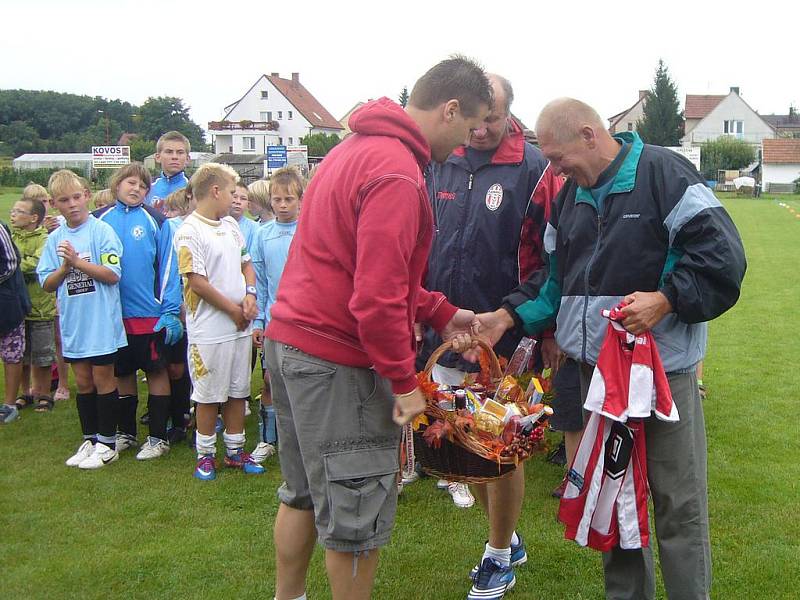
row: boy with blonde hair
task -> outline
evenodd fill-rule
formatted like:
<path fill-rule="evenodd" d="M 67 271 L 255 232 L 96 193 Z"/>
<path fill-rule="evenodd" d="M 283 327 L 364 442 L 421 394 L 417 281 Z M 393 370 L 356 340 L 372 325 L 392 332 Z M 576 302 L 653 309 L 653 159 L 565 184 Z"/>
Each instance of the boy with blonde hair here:
<path fill-rule="evenodd" d="M 146 198 L 145 203 L 162 212 L 164 200 L 173 192 L 185 187 L 189 181 L 184 172 L 190 160 L 190 142 L 183 134 L 177 131 L 170 131 L 160 136 L 156 146 L 155 160 L 161 167 L 161 175 L 153 183 Z"/>
<path fill-rule="evenodd" d="M 114 200 L 113 194 L 109 188 L 107 188 L 96 192 L 93 194 L 92 199 L 95 209 L 98 210 L 113 203 L 115 199 Z"/>
<path fill-rule="evenodd" d="M 65 218 L 65 223 L 49 236 L 37 268 L 37 274 L 42 288 L 48 292 L 57 292 L 61 316 L 60 326 L 65 360 L 71 363 L 78 392 L 76 399 L 84 440 L 76 453 L 66 461 L 67 466 L 76 466 L 82 469 L 98 469 L 118 459 L 116 447 L 116 410 L 118 402 L 117 382 L 114 373 L 114 364 L 118 349 L 127 345 L 122 319 L 118 282 L 121 274 L 122 244 L 111 227 L 92 216 L 88 210 L 89 195 L 75 173 L 62 169 L 51 176 L 49 186 L 55 205 Z"/>
<path fill-rule="evenodd" d="M 240 228 L 229 214 L 238 176 L 229 166 L 209 162 L 199 168 L 192 178 L 191 184 L 197 203 L 195 211 L 186 218 L 175 236 L 174 246 L 178 255 L 179 271 L 184 278 L 184 291 L 189 349 L 189 364 L 193 390 L 191 399 L 195 402 L 197 463 L 194 476 L 201 480 L 213 480 L 216 476 L 216 421 L 219 403 L 223 404 L 225 464 L 253 475 L 265 472 L 243 449 L 245 444 L 244 421 L 246 403 L 250 395 L 250 353 L 252 349 L 249 333 L 250 321 L 257 316 L 255 274 Z"/>
<path fill-rule="evenodd" d="M 254 221 L 263 225 L 273 220 L 274 216 L 271 208 L 269 190 L 269 183 L 265 180 L 261 179 L 251 183 L 248 188 L 249 211 L 254 217 Z"/>
<path fill-rule="evenodd" d="M 251 250 L 259 225 L 245 214 L 249 209 L 249 192 L 248 187 L 242 181 L 237 181 L 232 203 L 231 202 L 230 216 L 235 219 L 245 239 L 245 242 L 248 252 Z"/>

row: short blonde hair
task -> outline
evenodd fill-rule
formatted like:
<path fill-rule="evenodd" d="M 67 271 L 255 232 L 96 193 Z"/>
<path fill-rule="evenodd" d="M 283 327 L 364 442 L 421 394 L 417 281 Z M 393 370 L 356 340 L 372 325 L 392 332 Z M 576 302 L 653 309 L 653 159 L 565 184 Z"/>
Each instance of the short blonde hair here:
<path fill-rule="evenodd" d="M 299 201 L 302 198 L 305 186 L 305 182 L 301 174 L 297 168 L 293 166 L 287 166 L 277 170 L 271 175 L 270 182 L 270 196 L 271 198 L 273 186 L 283 186 L 291 194 L 297 197 Z"/>
<path fill-rule="evenodd" d="M 78 189 L 82 191 L 85 189 L 80 177 L 70 170 L 66 169 L 62 169 L 52 174 L 49 179 L 48 184 L 48 189 L 50 194 L 53 199 L 58 198 L 59 196 L 71 193 L 73 190 Z"/>
<path fill-rule="evenodd" d="M 170 131 L 165 133 L 158 139 L 156 147 L 156 152 L 159 153 L 163 150 L 164 143 L 171 141 L 175 141 L 184 143 L 187 154 L 191 151 L 191 147 L 190 142 L 186 136 L 177 131 Z"/>
<path fill-rule="evenodd" d="M 184 216 L 189 213 L 189 198 L 187 197 L 186 188 L 182 188 L 168 195 L 164 202 L 165 207 L 169 210 L 177 212 L 179 215 Z"/>
<path fill-rule="evenodd" d="M 109 185 L 111 192 L 115 198 L 117 197 L 118 187 L 123 180 L 129 177 L 138 177 L 146 186 L 149 192 L 152 183 L 150 173 L 141 162 L 133 162 L 122 167 L 113 173 Z"/>
<path fill-rule="evenodd" d="M 248 198 L 250 202 L 255 204 L 262 209 L 271 211 L 271 208 L 269 200 L 269 183 L 262 179 L 255 181 L 248 186 Z"/>
<path fill-rule="evenodd" d="M 39 200 L 45 202 L 49 201 L 50 195 L 45 187 L 35 183 L 31 182 L 23 189 L 21 200 L 29 201 L 34 200 Z"/>
<path fill-rule="evenodd" d="M 240 180 L 237 172 L 229 166 L 225 164 L 208 162 L 202 165 L 195 172 L 192 176 L 190 182 L 192 189 L 193 197 L 199 200 L 208 196 L 213 185 L 219 186 L 231 182 L 236 183 Z"/>
<path fill-rule="evenodd" d="M 98 191 L 93 195 L 92 200 L 95 207 L 97 209 L 110 204 L 114 203 L 115 200 L 114 195 L 109 188 L 105 188 L 105 189 Z"/>

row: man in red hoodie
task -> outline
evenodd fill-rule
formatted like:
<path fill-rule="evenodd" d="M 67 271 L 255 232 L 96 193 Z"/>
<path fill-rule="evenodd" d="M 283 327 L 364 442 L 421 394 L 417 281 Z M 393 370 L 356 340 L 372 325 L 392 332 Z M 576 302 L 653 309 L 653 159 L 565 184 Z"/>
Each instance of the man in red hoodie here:
<path fill-rule="evenodd" d="M 385 97 L 366 104 L 350 118 L 353 134 L 332 150 L 320 166 L 304 196 L 303 214 L 293 241 L 265 335 L 266 361 L 271 376 L 281 449 L 280 462 L 285 481 L 277 493 L 281 502 L 274 528 L 276 555 L 276 596 L 278 600 L 305 599 L 305 577 L 316 538 L 326 550 L 326 568 L 334 600 L 370 598 L 380 547 L 389 542 L 397 504 L 396 480 L 400 427 L 422 412 L 426 403 L 416 381 L 413 323 L 426 322 L 448 339 L 463 338 L 475 327 L 474 313 L 451 306 L 442 294 L 426 292 L 421 286 L 433 234 L 433 219 L 423 173 L 432 159 L 440 163 L 482 123 L 492 106 L 492 89 L 483 69 L 463 57 L 453 57 L 434 66 L 415 84 L 406 110 Z"/>

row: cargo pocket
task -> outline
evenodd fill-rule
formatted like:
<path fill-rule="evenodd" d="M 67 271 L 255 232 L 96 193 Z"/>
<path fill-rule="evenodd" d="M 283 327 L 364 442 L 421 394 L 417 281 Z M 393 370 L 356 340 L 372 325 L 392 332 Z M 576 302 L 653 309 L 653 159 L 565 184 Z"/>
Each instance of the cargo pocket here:
<path fill-rule="evenodd" d="M 398 449 L 394 447 L 381 448 L 365 448 L 325 454 L 324 460 L 328 486 L 328 499 L 330 515 L 327 531 L 333 540 L 352 541 L 364 541 L 388 532 L 393 526 L 397 506 L 396 475 L 399 469 Z"/>

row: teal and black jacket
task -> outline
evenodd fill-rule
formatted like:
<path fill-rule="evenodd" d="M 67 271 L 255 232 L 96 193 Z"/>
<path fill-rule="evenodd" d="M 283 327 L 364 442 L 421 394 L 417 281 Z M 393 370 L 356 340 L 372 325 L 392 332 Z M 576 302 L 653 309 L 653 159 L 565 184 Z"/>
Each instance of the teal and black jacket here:
<path fill-rule="evenodd" d="M 635 132 L 625 132 L 614 137 L 631 145 L 600 211 L 590 191 L 568 180 L 555 201 L 543 243 L 548 256 L 548 276 L 538 289 L 527 288 L 528 301 L 520 304 L 517 299 L 508 299 L 506 306 L 515 306 L 514 313 L 528 333 L 535 333 L 557 322 L 556 341 L 570 358 L 595 365 L 608 323 L 600 314 L 634 291 L 662 291 L 674 309 L 653 330 L 666 372 L 689 371 L 704 357 L 708 322 L 732 307 L 738 299 L 746 267 L 745 252 L 738 232 L 729 215 L 688 160 L 668 149 L 644 144 Z"/>

